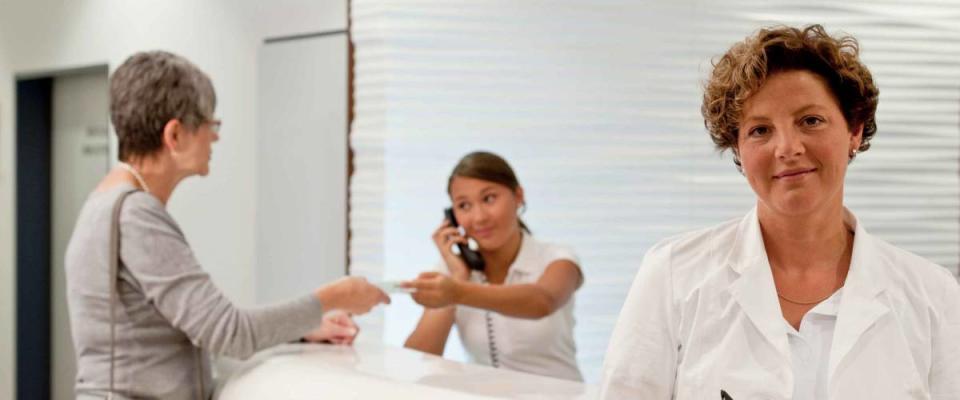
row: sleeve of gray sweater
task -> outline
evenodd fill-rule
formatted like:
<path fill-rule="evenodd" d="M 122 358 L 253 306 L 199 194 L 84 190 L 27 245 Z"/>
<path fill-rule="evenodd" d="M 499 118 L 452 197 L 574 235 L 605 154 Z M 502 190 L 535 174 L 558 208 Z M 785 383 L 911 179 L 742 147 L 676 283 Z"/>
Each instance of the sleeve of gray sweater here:
<path fill-rule="evenodd" d="M 141 191 L 128 196 L 121 213 L 121 258 L 123 267 L 130 276 L 121 273 L 121 279 L 127 278 L 171 325 L 185 334 L 193 344 L 212 353 L 245 358 L 261 349 L 302 337 L 321 323 L 323 312 L 320 302 L 313 295 L 306 295 L 292 301 L 265 307 L 246 309 L 237 308 L 214 284 L 199 264 L 178 225 L 156 198 Z"/>

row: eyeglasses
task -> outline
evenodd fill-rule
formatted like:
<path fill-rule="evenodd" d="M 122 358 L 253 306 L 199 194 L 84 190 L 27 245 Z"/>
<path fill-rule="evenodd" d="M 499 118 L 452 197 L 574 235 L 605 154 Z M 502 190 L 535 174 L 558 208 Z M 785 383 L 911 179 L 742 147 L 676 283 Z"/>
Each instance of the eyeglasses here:
<path fill-rule="evenodd" d="M 212 132 L 219 134 L 221 129 L 222 123 L 222 121 L 218 119 L 214 120 L 211 120 L 207 122 Z"/>

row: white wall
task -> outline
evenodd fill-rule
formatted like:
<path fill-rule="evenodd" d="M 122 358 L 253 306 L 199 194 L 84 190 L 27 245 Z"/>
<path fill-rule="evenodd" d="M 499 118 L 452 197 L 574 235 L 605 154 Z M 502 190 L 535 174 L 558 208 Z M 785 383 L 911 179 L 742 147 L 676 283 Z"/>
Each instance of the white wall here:
<path fill-rule="evenodd" d="M 347 129 L 348 44 L 346 34 L 336 34 L 267 43 L 261 50 L 259 62 L 258 123 L 259 128 L 256 239 L 256 302 L 275 302 L 289 297 L 293 293 L 307 293 L 319 285 L 343 277 L 346 269 Z"/>
<path fill-rule="evenodd" d="M 12 399 L 14 394 L 13 387 L 15 373 L 14 368 L 14 342 L 15 338 L 14 315 L 14 302 L 15 298 L 13 269 L 15 256 L 13 239 L 14 225 L 13 221 L 14 215 L 13 203 L 14 169 L 13 110 L 13 80 L 9 78 L 10 74 L 4 54 L 6 54 L 2 28 L 4 24 L 0 20 L 0 399 Z M 1 11 L 0 19 L 4 18 Z"/>
<path fill-rule="evenodd" d="M 254 299 L 254 225 L 256 209 L 255 151 L 257 54 L 263 37 L 346 28 L 346 0 L 305 1 L 289 0 L 267 2 L 215 0 L 206 1 L 172 0 L 156 2 L 92 0 L 77 2 L 53 0 L 11 0 L 0 2 L 0 222 L 0 308 L 0 399 L 12 399 L 15 393 L 14 316 L 14 198 L 15 194 L 14 107 L 13 83 L 15 73 L 60 70 L 89 65 L 108 64 L 112 71 L 135 51 L 158 49 L 173 51 L 191 60 L 211 76 L 218 93 L 217 114 L 225 121 L 220 142 L 215 145 L 210 177 L 185 181 L 173 197 L 168 208 L 183 228 L 198 257 L 220 287 L 239 304 L 251 304 Z"/>

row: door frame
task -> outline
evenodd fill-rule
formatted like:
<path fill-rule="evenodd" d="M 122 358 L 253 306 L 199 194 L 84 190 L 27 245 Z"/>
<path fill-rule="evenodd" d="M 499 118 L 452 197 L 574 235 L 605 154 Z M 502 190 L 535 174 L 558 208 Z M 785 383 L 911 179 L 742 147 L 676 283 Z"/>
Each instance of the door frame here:
<path fill-rule="evenodd" d="M 51 71 L 15 74 L 15 251 L 16 257 L 15 306 L 16 399 L 49 399 L 51 395 L 52 317 L 52 173 L 53 83 L 55 78 L 74 74 L 109 73 L 108 65 L 99 65 Z"/>

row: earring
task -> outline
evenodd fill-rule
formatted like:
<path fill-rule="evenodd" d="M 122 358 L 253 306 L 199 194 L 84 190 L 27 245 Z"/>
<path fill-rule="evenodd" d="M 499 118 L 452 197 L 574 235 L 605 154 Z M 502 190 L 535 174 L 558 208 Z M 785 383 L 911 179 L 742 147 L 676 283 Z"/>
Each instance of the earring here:
<path fill-rule="evenodd" d="M 526 209 L 526 207 L 525 203 L 522 203 L 520 207 L 518 207 L 517 211 L 517 215 L 520 216 L 521 216 L 525 213 Z"/>
<path fill-rule="evenodd" d="M 740 174 L 745 176 L 745 174 L 742 167 L 742 164 L 738 156 L 734 153 L 733 157 L 733 161 L 736 167 L 736 168 Z"/>
<path fill-rule="evenodd" d="M 858 151 L 857 149 L 852 149 L 849 155 L 849 160 L 851 161 L 856 158 Z"/>

